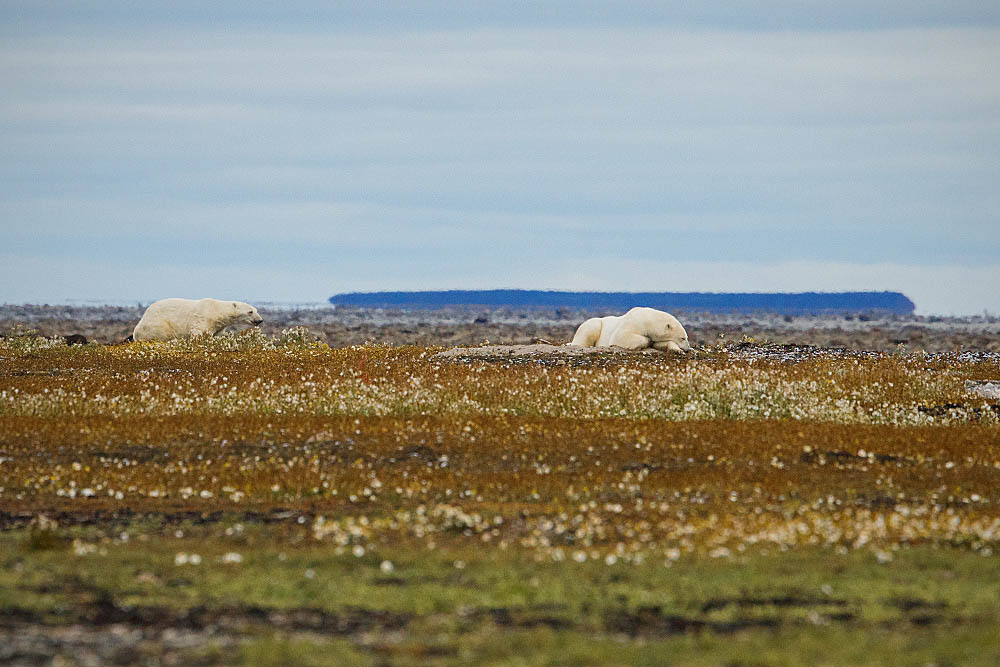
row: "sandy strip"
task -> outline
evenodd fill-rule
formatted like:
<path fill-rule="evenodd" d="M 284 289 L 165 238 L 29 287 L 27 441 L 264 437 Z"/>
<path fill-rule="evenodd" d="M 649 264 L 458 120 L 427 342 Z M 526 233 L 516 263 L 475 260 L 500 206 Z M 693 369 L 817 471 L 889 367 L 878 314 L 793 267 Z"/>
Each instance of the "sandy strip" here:
<path fill-rule="evenodd" d="M 620 348 L 608 348 L 586 347 L 567 345 L 539 344 L 503 345 L 488 345 L 477 347 L 456 347 L 437 354 L 433 358 L 446 359 L 460 357 L 464 358 L 471 357 L 493 358 L 504 357 L 526 357 L 554 355 L 571 357 L 591 355 L 603 353 L 634 353 Z M 652 348 L 648 348 L 637 352 L 641 354 L 663 354 Z"/>

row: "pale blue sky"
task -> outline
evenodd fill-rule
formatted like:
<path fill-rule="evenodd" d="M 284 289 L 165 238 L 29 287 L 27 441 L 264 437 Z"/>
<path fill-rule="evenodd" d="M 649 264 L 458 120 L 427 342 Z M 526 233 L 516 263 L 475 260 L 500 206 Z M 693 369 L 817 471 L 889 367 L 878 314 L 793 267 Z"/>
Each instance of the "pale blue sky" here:
<path fill-rule="evenodd" d="M 1000 313 L 1000 8 L 982 2 L 924 3 L 726 3 L 476 2 L 453 9 L 440 2 L 326 3 L 89 3 L 1 2 L 0 21 L 0 302 L 56 302 L 75 299 L 144 301 L 170 296 L 309 301 L 352 290 L 516 287 L 566 289 L 716 291 L 901 290 L 925 313 Z"/>

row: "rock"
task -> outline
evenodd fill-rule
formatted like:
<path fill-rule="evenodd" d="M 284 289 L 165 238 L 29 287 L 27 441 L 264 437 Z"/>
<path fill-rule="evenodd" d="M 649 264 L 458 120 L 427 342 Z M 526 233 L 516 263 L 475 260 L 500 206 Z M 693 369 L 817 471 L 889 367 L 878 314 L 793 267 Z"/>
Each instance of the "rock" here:
<path fill-rule="evenodd" d="M 1000 380 L 975 381 L 971 380 L 966 380 L 965 385 L 965 390 L 969 393 L 985 398 L 995 400 L 1000 400 Z"/>

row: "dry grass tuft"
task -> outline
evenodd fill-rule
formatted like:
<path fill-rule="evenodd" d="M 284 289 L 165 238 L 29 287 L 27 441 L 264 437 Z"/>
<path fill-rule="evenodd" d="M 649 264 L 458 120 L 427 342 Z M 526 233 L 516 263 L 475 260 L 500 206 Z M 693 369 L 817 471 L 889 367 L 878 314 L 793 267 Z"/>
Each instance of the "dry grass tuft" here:
<path fill-rule="evenodd" d="M 1000 539 L 1000 431 L 997 406 L 965 395 L 964 380 L 1000 377 L 996 360 L 949 356 L 812 357 L 794 364 L 721 347 L 692 360 L 659 355 L 610 354 L 568 362 L 558 358 L 461 363 L 430 360 L 436 349 L 371 345 L 332 349 L 297 330 L 276 339 L 254 334 L 168 343 L 65 347 L 9 338 L 0 343 L 0 494 L 9 523 L 22 513 L 49 512 L 78 516 L 99 512 L 258 511 L 291 508 L 308 517 L 312 537 L 343 551 L 386 539 L 428 547 L 448 544 L 517 549 L 551 561 L 669 562 L 689 553 L 728 558 L 751 549 L 810 547 L 897 549 L 911 544 L 943 543 L 990 551 Z"/>

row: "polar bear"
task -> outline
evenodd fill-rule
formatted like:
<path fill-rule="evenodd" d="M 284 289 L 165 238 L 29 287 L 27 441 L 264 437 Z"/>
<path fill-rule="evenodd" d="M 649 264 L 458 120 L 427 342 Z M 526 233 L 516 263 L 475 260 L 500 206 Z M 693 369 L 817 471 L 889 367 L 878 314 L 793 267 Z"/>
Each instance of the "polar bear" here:
<path fill-rule="evenodd" d="M 134 341 L 151 340 L 165 340 L 196 336 L 207 333 L 214 336 L 227 327 L 237 324 L 260 325 L 263 320 L 256 309 L 247 303 L 236 301 L 226 301 L 209 298 L 199 300 L 176 298 L 169 298 L 154 302 L 146 310 L 133 332 Z"/>
<path fill-rule="evenodd" d="M 686 331 L 679 321 L 669 313 L 646 307 L 634 307 L 622 316 L 611 316 L 588 319 L 580 325 L 570 345 L 586 347 L 604 347 L 615 346 L 633 350 L 642 349 L 649 347 L 664 351 L 668 350 L 685 353 L 691 350 Z"/>

